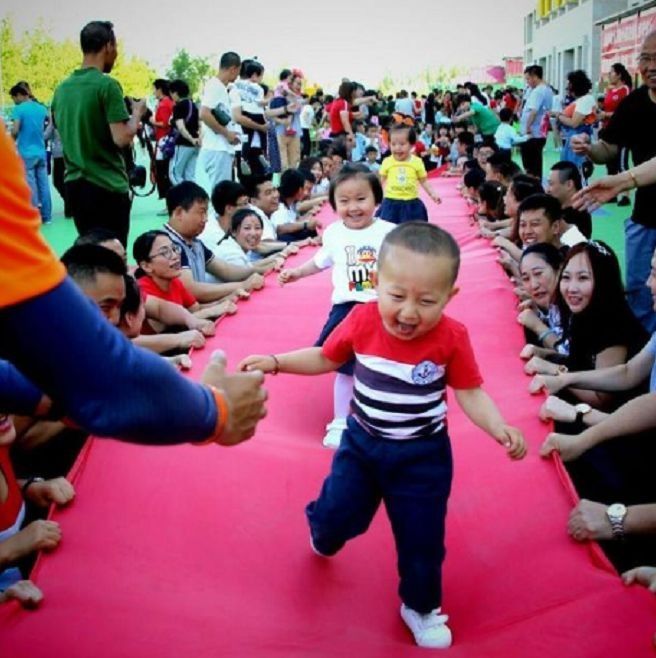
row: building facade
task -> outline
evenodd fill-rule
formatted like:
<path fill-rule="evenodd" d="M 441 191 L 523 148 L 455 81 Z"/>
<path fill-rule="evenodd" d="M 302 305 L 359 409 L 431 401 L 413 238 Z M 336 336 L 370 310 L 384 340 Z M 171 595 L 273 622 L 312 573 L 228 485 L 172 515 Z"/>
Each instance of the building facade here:
<path fill-rule="evenodd" d="M 613 61 L 623 61 L 634 56 L 635 45 L 624 47 L 622 58 L 615 60 L 611 58 L 620 51 L 615 46 L 618 35 L 623 34 L 619 24 L 628 17 L 635 16 L 635 28 L 631 33 L 631 39 L 636 40 L 639 13 L 648 14 L 656 3 L 652 0 L 538 0 L 536 9 L 524 18 L 524 60 L 526 64 L 540 64 L 544 70 L 545 80 L 560 90 L 564 90 L 567 74 L 574 69 L 584 69 L 596 85 Z M 612 43 L 610 33 L 602 34 L 607 24 L 614 25 Z M 606 40 L 602 51 L 602 40 L 605 36 Z M 630 37 L 622 37 L 622 42 Z M 631 69 L 636 65 L 633 61 Z"/>

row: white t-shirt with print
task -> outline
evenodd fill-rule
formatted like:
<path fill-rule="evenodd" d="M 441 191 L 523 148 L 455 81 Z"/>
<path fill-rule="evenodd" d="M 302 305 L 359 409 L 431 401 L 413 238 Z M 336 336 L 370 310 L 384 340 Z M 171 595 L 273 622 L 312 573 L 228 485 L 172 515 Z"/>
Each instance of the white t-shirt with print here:
<path fill-rule="evenodd" d="M 211 110 L 220 105 L 223 110 L 231 116 L 231 103 L 227 88 L 218 78 L 213 77 L 206 82 L 201 101 L 201 105 Z M 207 150 L 234 153 L 235 149 L 224 136 L 215 132 L 202 122 L 202 149 Z M 225 127 L 230 130 L 235 130 L 236 124 L 232 121 Z"/>
<path fill-rule="evenodd" d="M 321 270 L 332 266 L 332 282 L 333 286 L 332 303 L 336 304 L 353 301 L 360 302 L 367 302 L 376 298 L 377 268 L 377 259 L 383 239 L 396 225 L 381 219 L 375 219 L 371 225 L 363 229 L 350 229 L 340 220 L 329 225 L 323 233 L 323 244 L 312 260 Z"/>

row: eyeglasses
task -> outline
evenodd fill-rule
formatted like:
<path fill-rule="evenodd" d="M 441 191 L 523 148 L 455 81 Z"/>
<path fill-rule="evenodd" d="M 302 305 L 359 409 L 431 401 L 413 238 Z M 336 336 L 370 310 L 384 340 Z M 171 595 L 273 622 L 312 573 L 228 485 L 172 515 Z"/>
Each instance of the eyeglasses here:
<path fill-rule="evenodd" d="M 174 243 L 170 247 L 168 246 L 161 248 L 160 250 L 149 256 L 150 261 L 157 256 L 161 256 L 166 259 L 170 260 L 181 253 L 182 249 L 179 245 Z"/>

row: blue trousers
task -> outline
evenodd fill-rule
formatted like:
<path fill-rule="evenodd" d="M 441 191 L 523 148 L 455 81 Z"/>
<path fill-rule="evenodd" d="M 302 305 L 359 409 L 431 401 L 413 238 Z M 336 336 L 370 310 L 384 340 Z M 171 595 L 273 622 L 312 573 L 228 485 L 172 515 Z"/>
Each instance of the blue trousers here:
<path fill-rule="evenodd" d="M 52 206 L 47 167 L 45 154 L 43 157 L 35 157 L 23 158 L 25 166 L 27 181 L 31 191 L 32 197 L 32 203 L 34 207 L 39 209 L 43 221 L 50 221 L 52 214 Z"/>
<path fill-rule="evenodd" d="M 656 229 L 647 227 L 634 222 L 629 218 L 625 222 L 626 293 L 628 302 L 633 312 L 648 332 L 653 333 L 656 329 L 656 314 L 653 309 L 653 300 L 646 283 L 650 273 L 652 257 L 656 248 Z"/>
<path fill-rule="evenodd" d="M 445 556 L 444 535 L 446 511 L 453 473 L 451 447 L 446 430 L 427 438 L 398 441 L 375 438 L 363 429 L 353 418 L 349 417 L 340 445 L 333 459 L 331 471 L 324 483 L 318 499 L 307 506 L 306 511 L 314 544 L 318 551 L 326 555 L 334 555 L 348 540 L 366 532 L 382 500 L 385 505 L 396 543 L 400 581 L 399 595 L 407 606 L 423 614 L 441 606 L 442 590 L 441 568 Z"/>

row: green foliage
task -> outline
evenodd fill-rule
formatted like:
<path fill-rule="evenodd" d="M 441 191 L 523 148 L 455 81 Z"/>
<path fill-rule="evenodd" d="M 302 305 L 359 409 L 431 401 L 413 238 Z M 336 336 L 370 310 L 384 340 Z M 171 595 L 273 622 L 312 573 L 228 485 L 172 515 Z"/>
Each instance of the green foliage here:
<path fill-rule="evenodd" d="M 180 79 L 185 81 L 189 85 L 191 96 L 194 97 L 199 93 L 203 81 L 212 75 L 214 68 L 211 57 L 193 57 L 184 49 L 177 51 L 166 74 L 167 78 L 171 80 Z"/>
<path fill-rule="evenodd" d="M 426 93 L 430 92 L 433 88 L 445 88 L 453 84 L 456 79 L 466 74 L 467 69 L 455 66 L 448 67 L 441 65 L 435 68 L 426 67 L 424 70 L 415 75 L 407 76 L 399 78 L 394 78 L 389 72 L 384 75 L 379 84 L 380 91 L 385 95 L 393 94 L 403 88 L 409 91 L 415 91 L 420 94 Z"/>
<path fill-rule="evenodd" d="M 19 36 L 16 35 L 11 19 L 7 17 L 0 20 L 0 49 L 2 60 L 3 95 L 2 103 L 10 105 L 9 89 L 17 82 L 23 80 L 29 82 L 33 93 L 42 102 L 49 103 L 57 85 L 79 66 L 82 60 L 82 54 L 78 43 L 70 39 L 58 41 L 51 36 L 42 22 L 37 23 L 35 28 Z M 149 93 L 152 80 L 156 77 L 153 69 L 142 59 L 132 56 L 126 57 L 122 55 L 122 48 L 119 41 L 119 55 L 112 76 L 118 79 L 127 94 L 139 96 Z"/>

